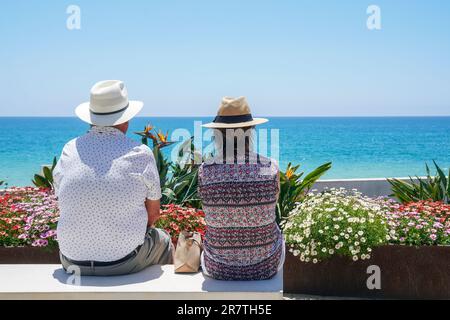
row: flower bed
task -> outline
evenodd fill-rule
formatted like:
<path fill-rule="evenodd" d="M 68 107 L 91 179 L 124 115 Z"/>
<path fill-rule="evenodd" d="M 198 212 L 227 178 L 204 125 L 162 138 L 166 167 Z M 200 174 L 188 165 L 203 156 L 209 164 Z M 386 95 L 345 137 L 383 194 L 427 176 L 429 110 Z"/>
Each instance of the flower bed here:
<path fill-rule="evenodd" d="M 387 213 L 387 218 L 391 227 L 396 231 L 396 237 L 390 243 L 419 246 L 426 245 L 450 245 L 450 205 L 446 205 L 441 202 L 423 201 L 410 203 L 405 205 L 395 204 L 391 205 L 391 211 Z"/>
<path fill-rule="evenodd" d="M 48 189 L 29 188 L 14 188 L 0 193 L 0 263 L 4 264 L 25 263 L 58 263 L 59 259 L 57 247 L 56 234 L 56 224 L 59 216 L 55 197 Z"/>
<path fill-rule="evenodd" d="M 0 194 L 0 246 L 6 247 L 13 246 L 26 246 L 54 248 L 57 246 L 56 235 L 56 225 L 58 220 L 59 214 L 55 197 L 48 189 L 27 188 L 16 188 Z"/>
<path fill-rule="evenodd" d="M 450 257 L 450 206 L 438 202 L 424 201 L 402 205 L 389 200 L 367 198 L 358 193 L 332 189 L 324 193 L 309 195 L 304 202 L 296 207 L 283 225 L 288 252 L 285 268 L 285 292 L 326 295 L 395 298 L 450 298 L 450 276 L 448 272 Z M 380 276 L 380 288 L 371 288 L 366 284 L 373 272 L 375 276 Z"/>
<path fill-rule="evenodd" d="M 350 194 L 344 190 L 331 190 L 330 192 L 314 194 L 309 194 L 304 201 L 293 210 L 289 218 L 283 225 L 286 242 L 290 245 L 290 250 L 295 256 L 299 256 L 301 261 L 317 263 L 334 255 L 346 256 L 351 257 L 354 261 L 370 259 L 373 247 L 385 244 L 393 234 L 388 225 L 385 217 L 386 203 L 365 197 L 358 193 Z"/>
<path fill-rule="evenodd" d="M 206 230 L 206 226 L 204 218 L 205 216 L 204 212 L 200 210 L 192 208 L 186 208 L 176 205 L 173 204 L 169 205 L 164 205 L 161 211 L 161 215 L 160 219 L 156 222 L 156 227 L 166 230 L 171 236 L 172 242 L 176 245 L 180 232 L 182 231 L 199 232 L 203 238 Z"/>

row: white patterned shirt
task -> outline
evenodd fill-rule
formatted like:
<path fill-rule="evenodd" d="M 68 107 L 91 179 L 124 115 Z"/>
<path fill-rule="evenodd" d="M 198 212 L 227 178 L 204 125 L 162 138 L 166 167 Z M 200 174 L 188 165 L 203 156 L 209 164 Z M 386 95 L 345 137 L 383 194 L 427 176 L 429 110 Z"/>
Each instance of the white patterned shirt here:
<path fill-rule="evenodd" d="M 88 133 L 67 143 L 63 150 L 54 172 L 55 189 L 59 204 L 60 214 L 57 230 L 59 247 L 63 255 L 73 260 L 110 262 L 118 260 L 126 256 L 144 242 L 148 219 L 145 203 L 145 199 L 156 200 L 161 198 L 159 176 L 152 151 L 148 147 L 129 138 L 119 130 L 112 127 L 103 127 L 93 126 Z"/>

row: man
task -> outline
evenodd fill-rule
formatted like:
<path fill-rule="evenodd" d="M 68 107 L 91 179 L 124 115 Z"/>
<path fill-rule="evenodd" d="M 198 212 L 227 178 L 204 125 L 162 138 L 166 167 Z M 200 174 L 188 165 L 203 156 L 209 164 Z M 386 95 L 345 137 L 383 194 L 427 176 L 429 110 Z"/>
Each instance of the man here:
<path fill-rule="evenodd" d="M 143 103 L 138 101 L 129 101 L 127 91 L 123 82 L 114 80 L 98 82 L 91 90 L 90 101 L 77 107 L 76 114 L 82 120 L 92 125 L 88 133 L 69 142 L 65 146 L 54 172 L 55 189 L 59 204 L 60 216 L 57 230 L 61 261 L 65 271 L 70 266 L 78 266 L 82 275 L 94 275 L 103 276 L 127 274 L 137 272 L 151 265 L 172 263 L 173 249 L 169 235 L 165 231 L 152 227 L 159 217 L 161 192 L 158 173 L 152 151 L 146 146 L 126 137 L 129 121 L 143 108 Z"/>

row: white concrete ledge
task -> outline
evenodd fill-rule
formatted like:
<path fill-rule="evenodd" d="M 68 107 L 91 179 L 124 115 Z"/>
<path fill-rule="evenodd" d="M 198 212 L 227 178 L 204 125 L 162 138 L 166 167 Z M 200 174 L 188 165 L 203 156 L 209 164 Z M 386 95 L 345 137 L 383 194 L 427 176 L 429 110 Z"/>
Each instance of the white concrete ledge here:
<path fill-rule="evenodd" d="M 63 271 L 60 265 L 0 265 L 0 299 L 5 300 L 23 299 L 28 300 L 38 299 L 51 300 L 69 299 L 73 300 L 90 299 L 118 299 L 179 300 L 213 300 L 217 299 L 234 300 L 268 300 L 283 299 L 283 275 L 280 271 L 273 279 L 261 281 L 220 281 L 204 277 L 202 273 L 192 274 L 174 274 L 172 265 L 160 266 L 153 266 L 135 274 L 111 277 L 81 277 L 79 285 L 75 285 L 76 281 Z"/>

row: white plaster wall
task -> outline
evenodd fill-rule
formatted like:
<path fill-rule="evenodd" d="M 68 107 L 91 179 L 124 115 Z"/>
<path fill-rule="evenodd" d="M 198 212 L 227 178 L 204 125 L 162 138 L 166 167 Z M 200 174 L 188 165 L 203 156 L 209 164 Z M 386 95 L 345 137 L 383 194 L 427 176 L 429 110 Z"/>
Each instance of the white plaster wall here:
<path fill-rule="evenodd" d="M 388 196 L 392 194 L 391 187 L 387 179 L 383 178 L 375 178 L 371 179 L 350 179 L 328 180 L 320 180 L 315 184 L 313 189 L 315 189 L 320 192 L 327 188 L 346 188 L 347 190 L 356 189 L 360 192 L 367 196 L 371 197 Z M 409 178 L 396 178 L 405 181 L 409 181 Z"/>

